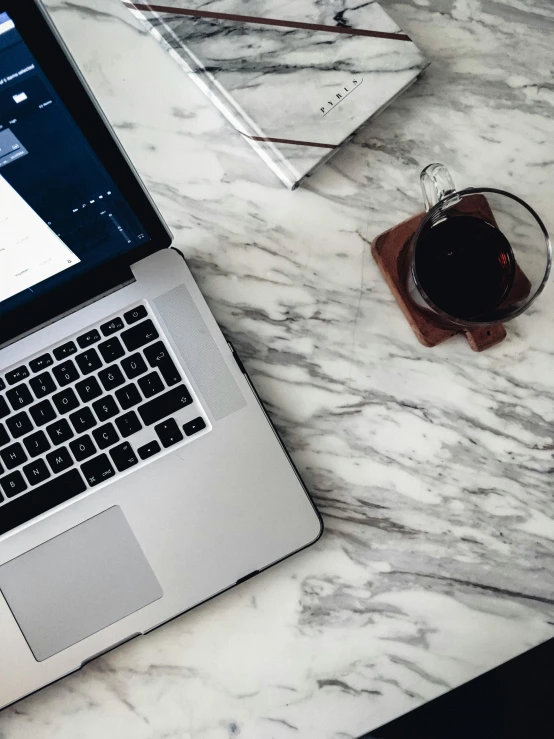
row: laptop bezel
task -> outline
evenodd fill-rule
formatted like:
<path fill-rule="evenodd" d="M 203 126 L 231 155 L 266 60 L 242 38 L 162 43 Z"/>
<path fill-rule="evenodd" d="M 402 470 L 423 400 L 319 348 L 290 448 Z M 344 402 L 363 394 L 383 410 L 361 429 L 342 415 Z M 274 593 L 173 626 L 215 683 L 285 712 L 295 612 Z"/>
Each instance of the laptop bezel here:
<path fill-rule="evenodd" d="M 77 277 L 22 306 L 0 315 L 0 347 L 82 306 L 132 280 L 131 265 L 157 251 L 171 246 L 172 236 L 77 67 L 68 50 L 40 1 L 30 0 L 2 0 L 0 4 L 0 12 L 6 12 L 13 21 L 19 33 L 119 189 L 139 219 L 150 239 L 147 243 L 138 246 Z"/>

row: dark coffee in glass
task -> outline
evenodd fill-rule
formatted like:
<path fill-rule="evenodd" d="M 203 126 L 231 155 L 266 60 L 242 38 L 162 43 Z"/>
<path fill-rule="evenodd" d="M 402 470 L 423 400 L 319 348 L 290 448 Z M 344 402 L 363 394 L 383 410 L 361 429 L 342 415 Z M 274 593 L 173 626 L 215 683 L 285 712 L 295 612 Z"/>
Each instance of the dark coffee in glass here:
<path fill-rule="evenodd" d="M 415 266 L 420 286 L 433 304 L 446 313 L 467 320 L 474 320 L 487 315 L 501 304 L 508 294 L 514 282 L 515 260 L 511 245 L 500 230 L 482 218 L 472 216 L 457 215 L 445 217 L 422 233 L 415 256 Z"/>

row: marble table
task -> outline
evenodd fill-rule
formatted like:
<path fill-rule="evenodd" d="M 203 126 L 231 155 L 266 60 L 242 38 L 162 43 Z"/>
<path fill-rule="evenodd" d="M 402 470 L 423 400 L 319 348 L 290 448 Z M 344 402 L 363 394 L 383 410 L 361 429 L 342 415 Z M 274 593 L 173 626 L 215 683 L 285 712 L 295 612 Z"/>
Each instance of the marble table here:
<path fill-rule="evenodd" d="M 288 192 L 155 42 L 147 37 L 117 0 L 48 0 L 54 18 L 166 218 L 218 320 L 238 348 L 326 521 L 326 534 L 316 546 L 165 627 L 110 654 L 0 715 L 1 739 L 233 739 L 344 739 L 361 735 L 554 635 L 554 372 L 554 290 L 551 284 L 530 312 L 510 324 L 508 339 L 492 351 L 474 355 L 458 337 L 431 351 L 418 345 L 368 253 L 372 237 L 420 208 L 417 177 L 421 167 L 435 159 L 449 164 L 459 185 L 486 184 L 512 190 L 535 206 L 553 233 L 552 184 L 554 179 L 553 6 L 550 0 L 387 0 L 385 6 L 434 61 L 424 78 L 295 193 Z"/>

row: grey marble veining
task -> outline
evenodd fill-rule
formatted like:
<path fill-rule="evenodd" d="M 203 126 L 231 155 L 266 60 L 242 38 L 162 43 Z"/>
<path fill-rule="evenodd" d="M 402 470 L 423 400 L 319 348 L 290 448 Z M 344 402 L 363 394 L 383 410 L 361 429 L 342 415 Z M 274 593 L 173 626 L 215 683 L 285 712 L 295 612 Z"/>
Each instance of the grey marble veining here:
<path fill-rule="evenodd" d="M 342 739 L 356 737 L 554 635 L 554 470 L 553 291 L 551 283 L 529 312 L 508 325 L 508 339 L 495 349 L 476 356 L 460 338 L 429 351 L 416 342 L 368 252 L 375 235 L 421 208 L 417 179 L 420 168 L 434 159 L 448 163 L 459 186 L 484 184 L 509 189 L 532 203 L 554 233 L 551 205 L 554 174 L 552 52 L 554 8 L 548 0 L 404 0 L 383 5 L 434 62 L 425 77 L 295 193 L 288 192 L 117 0 L 49 0 L 54 17 L 168 221 L 220 323 L 236 345 L 325 518 L 327 532 L 315 547 L 142 639 L 136 640 L 0 715 L 1 739 L 90 739 L 131 736 L 135 739 L 290 739 Z"/>

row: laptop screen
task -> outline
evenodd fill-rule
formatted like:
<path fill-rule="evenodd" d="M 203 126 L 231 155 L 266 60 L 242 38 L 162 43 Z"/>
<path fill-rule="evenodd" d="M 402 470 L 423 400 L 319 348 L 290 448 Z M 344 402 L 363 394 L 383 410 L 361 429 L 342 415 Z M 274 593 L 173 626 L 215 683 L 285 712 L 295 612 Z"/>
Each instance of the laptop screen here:
<path fill-rule="evenodd" d="M 8 13 L 0 13 L 0 316 L 150 240 L 147 233 L 33 56 Z"/>

